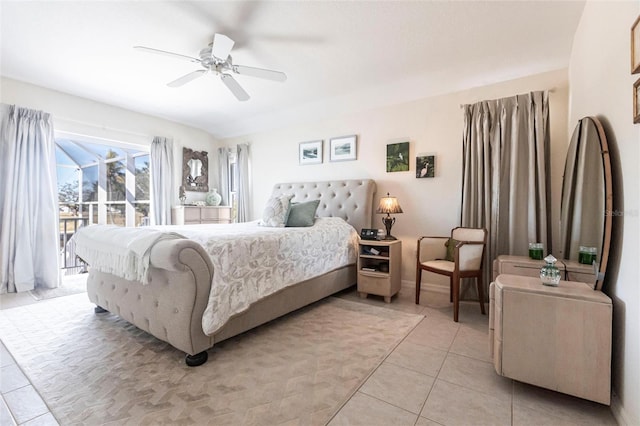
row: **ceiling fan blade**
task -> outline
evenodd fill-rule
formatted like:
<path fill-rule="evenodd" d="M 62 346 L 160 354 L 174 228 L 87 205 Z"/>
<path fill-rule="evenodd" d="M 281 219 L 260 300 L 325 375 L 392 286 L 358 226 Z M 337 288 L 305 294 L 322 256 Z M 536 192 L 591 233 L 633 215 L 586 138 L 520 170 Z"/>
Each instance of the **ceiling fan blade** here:
<path fill-rule="evenodd" d="M 235 43 L 234 41 L 225 35 L 216 33 L 214 36 L 212 47 L 212 55 L 216 58 L 222 60 L 226 60 L 230 53 Z"/>
<path fill-rule="evenodd" d="M 235 72 L 239 74 L 244 75 L 266 79 L 276 81 L 282 82 L 286 81 L 287 77 L 285 73 L 277 71 L 258 68 L 239 65 L 234 65 L 232 69 Z"/>
<path fill-rule="evenodd" d="M 196 63 L 201 63 L 200 59 L 187 56 L 175 53 L 148 47 L 142 46 L 133 46 L 133 48 L 142 51 L 173 57 L 178 59 L 185 60 Z"/>
<path fill-rule="evenodd" d="M 221 74 L 221 80 L 234 95 L 239 101 L 245 101 L 250 98 L 246 91 L 242 88 L 232 76 L 227 74 Z"/>
<path fill-rule="evenodd" d="M 167 86 L 172 87 L 179 87 L 195 79 L 200 77 L 206 73 L 208 71 L 204 70 L 196 70 L 181 77 L 167 84 Z"/>

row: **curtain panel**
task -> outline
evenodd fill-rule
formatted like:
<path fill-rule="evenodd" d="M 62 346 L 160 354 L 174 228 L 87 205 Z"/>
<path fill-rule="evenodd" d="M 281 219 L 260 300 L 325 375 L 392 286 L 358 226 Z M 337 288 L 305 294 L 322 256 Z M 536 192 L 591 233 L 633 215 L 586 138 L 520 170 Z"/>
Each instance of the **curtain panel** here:
<path fill-rule="evenodd" d="M 246 222 L 251 220 L 250 211 L 250 204 L 251 200 L 250 193 L 250 170 L 249 157 L 250 153 L 248 144 L 239 144 L 237 147 L 237 170 L 238 174 L 237 179 L 238 207 L 237 205 L 237 222 Z"/>
<path fill-rule="evenodd" d="M 219 193 L 222 197 L 220 205 L 230 205 L 229 192 L 230 192 L 229 175 L 229 148 L 223 147 L 218 148 L 218 171 Z"/>
<path fill-rule="evenodd" d="M 173 157 L 173 143 L 171 139 L 155 136 L 151 144 L 150 155 L 151 187 L 151 216 L 153 225 L 171 225 L 171 215 L 173 187 L 173 170 L 174 166 Z"/>
<path fill-rule="evenodd" d="M 54 131 L 51 116 L 47 113 L 9 105 L 0 104 L 0 289 L 0 293 L 28 291 L 37 288 L 56 288 L 59 284 L 59 248 L 60 240 Z"/>
<path fill-rule="evenodd" d="M 548 92 L 539 91 L 512 97 L 481 102 L 464 106 L 462 215 L 461 226 L 486 228 L 488 232 L 488 242 L 484 260 L 485 286 L 491 281 L 492 262 L 500 254 L 527 255 L 529 242 L 541 242 L 549 249 L 551 242 L 550 207 L 549 107 Z M 465 284 L 460 294 L 467 298 L 477 297 L 475 287 Z"/>

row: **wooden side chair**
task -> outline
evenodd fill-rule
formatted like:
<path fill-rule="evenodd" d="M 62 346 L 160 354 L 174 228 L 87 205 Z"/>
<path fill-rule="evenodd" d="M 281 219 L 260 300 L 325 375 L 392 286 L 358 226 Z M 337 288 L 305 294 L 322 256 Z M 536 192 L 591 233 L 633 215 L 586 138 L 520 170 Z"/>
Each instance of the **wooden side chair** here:
<path fill-rule="evenodd" d="M 450 300 L 454 305 L 454 321 L 458 323 L 460 283 L 460 278 L 476 278 L 478 294 L 480 302 L 481 314 L 485 314 L 483 283 L 483 261 L 487 235 L 486 229 L 480 228 L 469 228 L 457 227 L 452 230 L 451 237 L 435 237 L 423 236 L 418 239 L 417 246 L 416 293 L 415 303 L 419 304 L 422 273 L 423 270 L 450 277 Z"/>

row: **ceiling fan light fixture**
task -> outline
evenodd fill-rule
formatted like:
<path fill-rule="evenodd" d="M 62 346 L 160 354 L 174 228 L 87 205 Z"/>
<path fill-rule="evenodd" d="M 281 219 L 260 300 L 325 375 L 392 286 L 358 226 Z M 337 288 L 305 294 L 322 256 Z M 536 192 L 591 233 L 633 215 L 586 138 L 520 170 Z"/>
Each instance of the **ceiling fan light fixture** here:
<path fill-rule="evenodd" d="M 284 82 L 288 78 L 284 72 L 233 64 L 230 53 L 235 43 L 233 40 L 225 35 L 216 33 L 213 38 L 212 42 L 206 47 L 200 50 L 199 55 L 199 59 L 188 56 L 162 50 L 140 46 L 134 46 L 135 49 L 148 52 L 165 55 L 200 64 L 204 69 L 194 71 L 168 83 L 168 87 L 179 87 L 211 71 L 219 75 L 222 81 L 225 85 L 239 101 L 245 101 L 250 98 L 248 94 L 231 75 L 224 72 L 232 73 L 265 79 L 273 81 Z"/>

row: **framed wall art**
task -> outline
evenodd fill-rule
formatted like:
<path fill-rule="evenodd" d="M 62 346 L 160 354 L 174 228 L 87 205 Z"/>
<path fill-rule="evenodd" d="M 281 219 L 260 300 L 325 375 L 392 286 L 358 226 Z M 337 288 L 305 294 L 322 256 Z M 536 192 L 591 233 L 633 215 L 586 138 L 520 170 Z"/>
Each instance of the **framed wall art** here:
<path fill-rule="evenodd" d="M 317 164 L 322 163 L 323 159 L 323 142 L 324 141 L 320 140 L 315 141 L 303 142 L 299 144 L 299 164 L 302 165 L 313 164 Z"/>
<path fill-rule="evenodd" d="M 633 123 L 640 123 L 640 78 L 633 84 Z"/>
<path fill-rule="evenodd" d="M 348 161 L 357 159 L 356 151 L 357 147 L 357 135 L 351 135 L 349 136 L 344 136 L 330 139 L 330 161 Z"/>
<path fill-rule="evenodd" d="M 640 15 L 635 21 L 631 29 L 631 73 L 635 74 L 640 72 Z"/>
<path fill-rule="evenodd" d="M 409 171 L 409 142 L 402 142 L 398 143 L 387 144 L 386 168 L 387 172 Z"/>
<path fill-rule="evenodd" d="M 435 175 L 435 155 L 431 154 L 427 154 L 423 155 L 416 156 L 416 178 L 433 178 Z"/>

